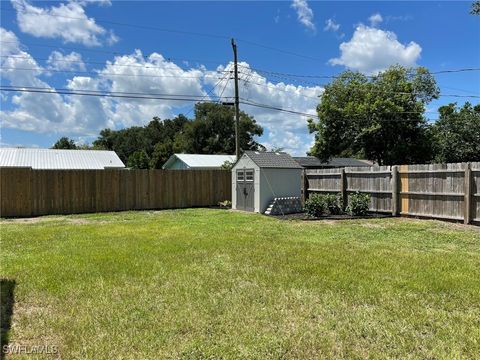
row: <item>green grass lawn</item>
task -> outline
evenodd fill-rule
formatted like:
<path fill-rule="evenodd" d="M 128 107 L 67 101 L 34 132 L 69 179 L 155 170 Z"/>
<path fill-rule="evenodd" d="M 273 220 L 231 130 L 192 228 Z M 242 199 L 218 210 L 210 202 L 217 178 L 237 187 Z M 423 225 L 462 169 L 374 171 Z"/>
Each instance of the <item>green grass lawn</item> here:
<path fill-rule="evenodd" d="M 209 209 L 189 209 L 157 212 L 133 212 L 41 218 L 26 222 L 3 220 L 1 224 L 1 278 L 14 283 L 14 305 L 8 337 L 10 345 L 58 345 L 62 359 L 261 358 L 476 358 L 480 353 L 480 230 L 442 222 L 399 219 L 306 222 L 277 220 L 260 215 Z"/>

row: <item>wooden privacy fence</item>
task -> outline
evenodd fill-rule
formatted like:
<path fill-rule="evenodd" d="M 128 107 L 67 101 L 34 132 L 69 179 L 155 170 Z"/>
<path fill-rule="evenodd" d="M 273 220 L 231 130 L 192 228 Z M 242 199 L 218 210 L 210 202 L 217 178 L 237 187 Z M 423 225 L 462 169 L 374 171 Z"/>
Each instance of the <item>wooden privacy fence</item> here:
<path fill-rule="evenodd" d="M 221 201 L 231 199 L 231 172 L 222 170 L 38 170 L 14 168 L 1 168 L 0 173 L 0 181 L 1 217 L 20 217 L 53 214 L 63 214 L 133 210 L 179 208 L 216 205 Z"/>
<path fill-rule="evenodd" d="M 349 194 L 356 192 L 367 193 L 371 195 L 370 210 L 376 212 L 387 212 L 396 215 L 416 216 L 443 219 L 462 220 L 467 224 L 473 222 L 480 222 L 480 162 L 470 163 L 388 166 L 364 167 L 351 167 L 340 169 L 305 170 L 304 177 L 304 187 L 306 196 L 311 192 L 330 193 L 339 193 L 348 201 Z"/>

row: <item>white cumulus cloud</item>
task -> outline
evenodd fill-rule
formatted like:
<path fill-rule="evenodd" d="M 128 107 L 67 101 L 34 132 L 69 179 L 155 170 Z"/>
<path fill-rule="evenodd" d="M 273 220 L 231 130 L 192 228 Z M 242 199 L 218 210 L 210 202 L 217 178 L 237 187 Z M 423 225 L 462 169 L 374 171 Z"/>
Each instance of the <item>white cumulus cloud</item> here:
<path fill-rule="evenodd" d="M 72 1 L 67 3 L 61 3 L 56 6 L 52 6 L 48 8 L 37 7 L 24 0 L 11 0 L 13 6 L 17 12 L 17 20 L 20 30 L 36 37 L 53 38 L 58 38 L 67 43 L 80 43 L 89 46 L 98 46 L 104 43 L 113 43 L 119 40 L 112 31 L 109 31 L 97 24 L 94 19 L 87 16 L 84 9 L 85 3 Z"/>
<path fill-rule="evenodd" d="M 313 21 L 314 15 L 313 10 L 309 6 L 306 0 L 293 0 L 291 6 L 296 12 L 298 21 L 303 25 L 309 30 L 316 33 L 316 27 Z"/>
<path fill-rule="evenodd" d="M 383 22 L 383 18 L 381 14 L 380 13 L 376 13 L 372 15 L 369 18 L 370 23 L 372 27 L 374 27 L 382 22 Z"/>
<path fill-rule="evenodd" d="M 204 96 L 207 94 L 202 87 L 204 69 L 193 69 L 185 70 L 171 62 L 166 60 L 161 54 L 153 53 L 146 58 L 141 51 L 137 50 L 133 54 L 114 57 L 114 61 L 109 61 L 99 75 L 113 92 L 125 92 L 148 93 L 164 95 L 185 95 Z M 122 101 L 116 101 L 113 120 L 127 126 L 135 125 L 142 121 L 149 121 L 154 115 L 163 118 L 171 116 L 175 108 L 185 106 L 192 103 L 187 101 L 122 99 Z"/>
<path fill-rule="evenodd" d="M 76 70 L 85 71 L 86 68 L 84 63 L 80 54 L 75 52 L 71 52 L 70 54 L 65 55 L 58 51 L 53 51 L 47 60 L 48 68 L 51 70 L 65 70 L 69 71 L 72 70 Z"/>
<path fill-rule="evenodd" d="M 320 86 L 305 86 L 282 83 L 284 82 L 274 83 L 250 68 L 249 64 L 245 62 L 240 62 L 240 97 L 242 102 L 267 105 L 271 107 L 280 108 L 308 114 L 316 115 L 316 107 L 319 101 L 319 97 L 325 90 Z M 249 114 L 254 116 L 258 123 L 263 126 L 266 131 L 266 135 L 260 141 L 270 149 L 281 147 L 291 154 L 304 155 L 309 148 L 311 141 L 307 129 L 307 117 L 297 114 L 293 114 L 241 103 L 241 109 Z M 214 92 L 218 97 L 223 91 L 223 96 L 229 97 L 234 95 L 233 80 L 226 83 L 222 82 L 215 88 Z M 221 66 L 217 70 L 222 72 L 225 68 L 231 69 L 231 63 L 226 66 Z M 210 80 L 211 85 L 217 81 Z"/>
<path fill-rule="evenodd" d="M 408 66 L 414 66 L 419 58 L 422 50 L 420 45 L 412 41 L 407 44 L 403 44 L 398 41 L 396 34 L 390 31 L 386 31 L 367 26 L 361 24 L 356 29 L 351 39 L 347 42 L 340 43 L 340 56 L 329 61 L 333 65 L 342 65 L 348 68 L 369 74 L 376 73 L 385 69 L 392 65 L 397 64 Z"/>
<path fill-rule="evenodd" d="M 329 18 L 329 19 L 326 20 L 326 26 L 324 27 L 324 31 L 331 31 L 335 32 L 339 30 L 340 28 L 340 24 L 337 24 L 334 20 Z"/>
<path fill-rule="evenodd" d="M 92 72 L 93 76 L 73 76 L 65 80 L 64 74 L 57 78 L 53 71 L 49 78 L 49 67 L 43 69 L 30 54 L 23 49 L 14 33 L 0 28 L 1 39 L 9 42 L 1 47 L 2 55 L 19 56 L 14 58 L 2 58 L 2 67 L 6 64 L 13 69 L 1 73 L 4 80 L 11 85 L 43 88 L 51 93 L 12 92 L 2 103 L 0 118 L 3 127 L 41 133 L 55 132 L 62 135 L 92 139 L 104 128 L 118 129 L 134 125 L 144 125 L 155 116 L 170 118 L 187 107 L 193 106 L 194 102 L 159 99 L 138 99 L 91 96 L 63 95 L 56 92 L 50 81 L 65 81 L 57 86 L 72 90 L 97 91 L 117 93 L 143 93 L 165 97 L 169 95 L 192 95 L 211 100 L 219 96 L 232 97 L 234 93 L 233 82 L 229 73 L 223 72 L 232 68 L 232 63 L 221 65 L 215 70 L 208 70 L 204 67 L 182 67 L 164 58 L 161 54 L 155 53 L 145 56 L 139 49 L 132 53 L 117 56 Z M 269 80 L 259 72 L 252 70 L 247 62 L 240 64 L 240 93 L 241 101 L 281 108 L 314 115 L 323 90 L 322 86 L 304 86 Z M 241 103 L 241 109 L 255 117 L 258 123 L 264 127 L 266 133 L 259 140 L 269 148 L 282 147 L 291 154 L 304 155 L 311 145 L 312 137 L 308 134 L 305 116 L 249 105 Z M 48 66 L 62 66 L 64 60 L 71 65 L 81 61 L 81 55 L 52 53 Z M 35 68 L 35 71 L 22 71 L 17 68 Z M 216 84 L 212 96 L 207 92 Z"/>

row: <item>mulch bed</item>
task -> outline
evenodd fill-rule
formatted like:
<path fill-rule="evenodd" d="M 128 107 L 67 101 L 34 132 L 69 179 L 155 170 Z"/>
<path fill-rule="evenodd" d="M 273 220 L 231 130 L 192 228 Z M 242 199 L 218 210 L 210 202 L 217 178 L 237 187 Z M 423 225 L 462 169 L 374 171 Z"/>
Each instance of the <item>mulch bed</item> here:
<path fill-rule="evenodd" d="M 369 213 L 363 216 L 352 216 L 347 214 L 337 215 L 327 215 L 317 218 L 308 217 L 306 213 L 293 213 L 295 214 L 277 215 L 266 215 L 268 216 L 276 218 L 280 220 L 299 220 L 310 221 L 333 220 L 343 220 L 362 219 L 366 219 L 387 218 L 393 216 L 389 214 Z"/>

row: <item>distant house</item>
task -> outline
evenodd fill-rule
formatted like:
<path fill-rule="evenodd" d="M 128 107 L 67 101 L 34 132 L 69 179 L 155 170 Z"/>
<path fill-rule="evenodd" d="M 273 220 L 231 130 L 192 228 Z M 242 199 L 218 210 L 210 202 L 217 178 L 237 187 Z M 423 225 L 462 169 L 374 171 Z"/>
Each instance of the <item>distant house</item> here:
<path fill-rule="evenodd" d="M 208 169 L 221 169 L 221 166 L 227 161 L 235 164 L 236 158 L 234 155 L 215 155 L 193 154 L 173 154 L 167 161 L 162 168 L 168 170 Z"/>
<path fill-rule="evenodd" d="M 294 159 L 301 166 L 306 169 L 319 169 L 332 168 L 355 167 L 364 167 L 373 166 L 373 163 L 367 160 L 362 160 L 351 158 L 331 158 L 329 161 L 325 162 L 320 161 L 319 159 L 313 156 L 308 156 L 304 157 L 294 157 Z"/>
<path fill-rule="evenodd" d="M 7 168 L 28 168 L 42 170 L 93 170 L 116 169 L 122 169 L 126 167 L 114 151 L 92 150 L 74 150 L 52 149 L 24 148 L 0 148 L 0 167 Z"/>

